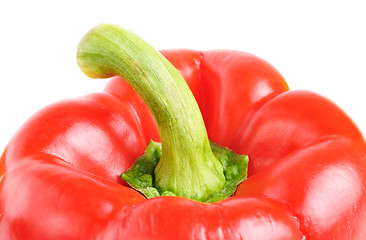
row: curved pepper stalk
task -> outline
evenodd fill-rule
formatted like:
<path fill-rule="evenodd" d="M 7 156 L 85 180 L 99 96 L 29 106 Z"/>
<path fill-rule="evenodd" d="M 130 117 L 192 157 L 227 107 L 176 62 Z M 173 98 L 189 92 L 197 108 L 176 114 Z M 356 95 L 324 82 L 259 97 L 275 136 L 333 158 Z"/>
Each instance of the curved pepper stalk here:
<path fill-rule="evenodd" d="M 148 159 L 146 156 L 141 158 L 130 171 L 122 175 L 131 185 L 148 196 L 169 195 L 181 196 L 204 202 L 210 202 L 220 200 L 228 197 L 234 193 L 238 184 L 246 178 L 247 166 L 247 157 L 243 156 L 230 158 L 235 160 L 221 161 L 217 157 L 233 155 L 229 150 L 217 150 L 218 146 L 212 149 L 199 108 L 190 89 L 176 68 L 156 50 L 138 36 L 116 25 L 102 24 L 89 31 L 81 40 L 78 50 L 78 64 L 84 73 L 93 78 L 108 78 L 114 76 L 121 76 L 130 84 L 146 103 L 151 111 L 157 123 L 162 144 L 161 157 L 157 160 L 147 160 L 154 163 L 154 167 L 148 167 L 148 172 L 141 172 L 141 166 L 146 166 L 141 161 Z M 136 183 L 145 181 L 149 182 L 146 189 Z M 148 148 L 146 155 L 152 150 Z M 141 180 L 134 180 L 137 176 Z M 222 152 L 229 152 L 223 155 Z M 232 176 L 236 176 L 234 181 Z"/>

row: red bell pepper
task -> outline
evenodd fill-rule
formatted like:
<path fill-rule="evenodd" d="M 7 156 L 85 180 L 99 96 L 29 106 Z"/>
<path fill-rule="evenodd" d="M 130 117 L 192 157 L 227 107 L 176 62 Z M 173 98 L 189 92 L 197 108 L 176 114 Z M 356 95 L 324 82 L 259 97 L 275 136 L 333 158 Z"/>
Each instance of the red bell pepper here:
<path fill-rule="evenodd" d="M 75 99 L 65 100 L 46 107 L 31 117 L 14 136 L 3 153 L 0 164 L 0 239 L 267 239 L 366 239 L 366 150 L 364 137 L 347 115 L 329 100 L 309 91 L 289 91 L 285 81 L 279 72 L 266 62 L 250 54 L 234 51 L 202 51 L 180 50 L 161 51 L 165 58 L 135 35 L 115 25 L 100 25 L 90 31 L 81 41 L 78 52 L 78 64 L 86 74 L 95 78 L 112 78 L 104 91 Z M 249 155 L 248 178 L 235 188 L 246 176 L 246 157 L 240 154 Z"/>

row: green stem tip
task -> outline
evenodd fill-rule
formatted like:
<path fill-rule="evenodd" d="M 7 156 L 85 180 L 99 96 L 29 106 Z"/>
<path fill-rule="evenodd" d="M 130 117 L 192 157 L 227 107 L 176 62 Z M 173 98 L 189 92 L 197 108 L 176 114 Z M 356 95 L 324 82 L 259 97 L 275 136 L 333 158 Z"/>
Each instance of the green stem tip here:
<path fill-rule="evenodd" d="M 161 141 L 161 149 L 149 146 L 145 154 L 151 157 L 141 157 L 149 162 L 148 167 L 142 163 L 143 168 L 151 174 L 139 180 L 145 186 L 145 179 L 148 183 L 149 192 L 145 195 L 151 196 L 164 195 L 174 195 L 181 196 L 204 202 L 226 198 L 228 194 L 223 195 L 222 191 L 227 192 L 228 185 L 232 184 L 230 178 L 236 170 L 240 171 L 240 176 L 246 176 L 246 160 L 237 161 L 236 165 L 228 166 L 235 171 L 228 171 L 224 162 L 219 159 L 224 155 L 214 154 L 216 148 L 210 144 L 202 117 L 194 97 L 184 79 L 173 65 L 156 50 L 138 36 L 116 25 L 102 24 L 92 29 L 84 36 L 79 45 L 77 57 L 78 63 L 82 71 L 87 75 L 93 78 L 108 78 L 114 76 L 120 76 L 126 80 L 142 98 L 151 111 L 157 123 Z M 141 192 L 142 187 L 132 183 L 131 179 L 138 174 L 127 174 L 121 174 L 131 185 Z M 230 195 L 235 191 L 237 183 L 235 183 Z M 140 172 L 141 166 L 138 171 L 132 169 L 128 172 Z M 133 167 L 140 164 L 137 160 Z M 157 164 L 149 164 L 153 161 Z"/>

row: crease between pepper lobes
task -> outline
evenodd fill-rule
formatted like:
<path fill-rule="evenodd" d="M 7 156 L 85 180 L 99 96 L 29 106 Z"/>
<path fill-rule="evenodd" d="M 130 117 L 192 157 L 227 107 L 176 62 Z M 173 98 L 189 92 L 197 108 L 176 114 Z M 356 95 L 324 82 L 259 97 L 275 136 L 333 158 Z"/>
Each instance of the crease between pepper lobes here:
<path fill-rule="evenodd" d="M 131 85 L 149 107 L 157 123 L 161 140 L 161 151 L 159 144 L 151 143 L 146 150 L 145 155 L 138 159 L 130 170 L 122 176 L 130 185 L 148 197 L 163 195 L 177 195 L 204 202 L 214 202 L 228 197 L 234 193 L 238 184 L 246 178 L 248 156 L 234 154 L 229 150 L 210 143 L 199 108 L 188 86 L 183 78 L 173 65 L 156 50 L 138 36 L 116 25 L 102 24 L 92 29 L 84 36 L 79 45 L 77 59 L 81 70 L 91 78 L 108 78 L 114 76 L 121 76 Z"/>

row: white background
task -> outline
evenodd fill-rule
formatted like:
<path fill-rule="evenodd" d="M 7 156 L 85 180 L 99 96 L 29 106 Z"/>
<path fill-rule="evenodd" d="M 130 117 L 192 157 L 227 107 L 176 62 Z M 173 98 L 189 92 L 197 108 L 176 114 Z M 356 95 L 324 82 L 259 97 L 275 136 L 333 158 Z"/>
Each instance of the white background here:
<path fill-rule="evenodd" d="M 305 89 L 317 92 L 331 99 L 347 112 L 366 135 L 365 91 L 366 69 L 366 8 L 362 1 L 312 1 L 279 0 L 275 1 L 161 1 L 157 0 L 143 1 L 134 0 L 124 1 L 93 0 L 85 1 L 5 1 L 0 2 L 0 152 L 4 149 L 7 143 L 15 132 L 29 116 L 44 106 L 61 99 L 78 96 L 102 90 L 107 81 L 88 79 L 78 68 L 76 61 L 76 48 L 81 37 L 91 28 L 100 23 L 112 23 L 120 25 L 138 34 L 158 49 L 184 48 L 209 50 L 222 48 L 246 51 L 265 59 L 277 68 L 287 80 L 291 89 Z"/>

